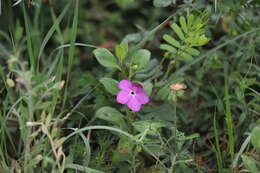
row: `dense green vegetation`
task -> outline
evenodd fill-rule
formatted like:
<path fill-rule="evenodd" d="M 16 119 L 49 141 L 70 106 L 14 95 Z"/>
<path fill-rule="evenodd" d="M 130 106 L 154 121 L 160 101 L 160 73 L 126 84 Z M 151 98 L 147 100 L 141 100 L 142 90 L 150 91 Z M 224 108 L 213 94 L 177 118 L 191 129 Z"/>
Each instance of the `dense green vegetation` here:
<path fill-rule="evenodd" d="M 256 173 L 260 172 L 260 66 L 260 2 L 256 0 L 83 0 L 1 0 L 0 33 L 0 173 L 119 173 L 238 173 L 247 172 Z"/>

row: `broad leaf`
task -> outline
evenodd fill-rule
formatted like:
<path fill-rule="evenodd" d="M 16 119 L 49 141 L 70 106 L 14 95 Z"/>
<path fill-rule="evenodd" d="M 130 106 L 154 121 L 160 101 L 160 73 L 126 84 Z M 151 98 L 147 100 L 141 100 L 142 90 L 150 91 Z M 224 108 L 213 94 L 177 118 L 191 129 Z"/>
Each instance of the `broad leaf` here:
<path fill-rule="evenodd" d="M 163 100 L 167 99 L 168 96 L 170 92 L 170 87 L 167 85 L 162 88 L 160 89 L 159 90 L 157 94 L 159 98 Z"/>
<path fill-rule="evenodd" d="M 150 59 L 151 54 L 150 51 L 149 51 L 145 49 L 141 49 L 137 51 L 133 54 L 131 61 L 134 64 L 138 65 L 138 69 L 141 69 L 145 67 L 149 61 Z"/>
<path fill-rule="evenodd" d="M 119 46 L 118 44 L 115 48 L 115 52 L 116 56 L 120 59 L 124 59 L 126 57 L 128 50 L 128 42 L 124 41 L 122 43 L 121 42 Z"/>
<path fill-rule="evenodd" d="M 163 122 L 159 122 L 145 121 L 139 121 L 132 123 L 132 124 L 136 130 L 142 133 L 146 132 L 146 134 L 153 135 L 158 135 L 159 131 L 159 129 L 166 126 L 167 125 Z"/>
<path fill-rule="evenodd" d="M 257 162 L 251 157 L 245 156 L 247 155 L 243 155 L 241 156 L 245 167 L 247 169 L 252 173 L 257 173 L 259 172 L 257 167 L 256 164 Z"/>
<path fill-rule="evenodd" d="M 251 142 L 254 147 L 260 149 L 260 127 L 255 127 L 252 132 L 251 135 Z"/>
<path fill-rule="evenodd" d="M 151 82 L 147 81 L 147 82 L 142 83 L 142 85 L 144 88 L 145 93 L 149 96 L 151 95 L 153 87 L 153 84 Z"/>
<path fill-rule="evenodd" d="M 107 91 L 113 95 L 116 95 L 119 91 L 118 85 L 118 81 L 115 80 L 111 78 L 101 78 L 100 81 L 103 85 Z"/>
<path fill-rule="evenodd" d="M 105 67 L 116 68 L 120 69 L 120 68 L 116 59 L 112 53 L 106 49 L 104 48 L 98 48 L 94 50 L 94 54 L 97 60 L 101 65 Z"/>
<path fill-rule="evenodd" d="M 120 112 L 115 109 L 111 107 L 110 107 L 107 106 L 103 107 L 96 111 L 96 117 L 118 125 L 123 126 L 125 125 L 125 123 L 123 119 L 124 115 L 120 113 Z"/>

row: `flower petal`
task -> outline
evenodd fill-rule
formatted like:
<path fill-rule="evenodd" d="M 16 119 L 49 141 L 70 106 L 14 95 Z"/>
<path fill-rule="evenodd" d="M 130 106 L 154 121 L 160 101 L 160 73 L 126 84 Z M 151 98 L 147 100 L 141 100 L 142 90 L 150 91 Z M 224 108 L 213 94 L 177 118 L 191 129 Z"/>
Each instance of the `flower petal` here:
<path fill-rule="evenodd" d="M 127 104 L 129 109 L 133 110 L 134 111 L 140 111 L 141 107 L 141 103 L 134 97 L 131 97 L 131 98 L 128 102 Z"/>
<path fill-rule="evenodd" d="M 132 82 L 128 80 L 121 80 L 119 83 L 118 87 L 123 90 L 129 91 L 130 90 L 132 86 Z"/>
<path fill-rule="evenodd" d="M 144 91 L 142 92 L 137 93 L 136 98 L 141 104 L 145 104 L 149 102 L 149 98 Z"/>
<path fill-rule="evenodd" d="M 131 88 L 135 91 L 137 92 L 135 93 L 144 92 L 143 87 L 142 85 L 137 83 L 133 83 Z"/>
<path fill-rule="evenodd" d="M 129 100 L 130 98 L 131 100 L 131 96 L 127 93 L 129 92 L 122 90 L 117 94 L 117 102 L 122 104 L 126 104 Z"/>

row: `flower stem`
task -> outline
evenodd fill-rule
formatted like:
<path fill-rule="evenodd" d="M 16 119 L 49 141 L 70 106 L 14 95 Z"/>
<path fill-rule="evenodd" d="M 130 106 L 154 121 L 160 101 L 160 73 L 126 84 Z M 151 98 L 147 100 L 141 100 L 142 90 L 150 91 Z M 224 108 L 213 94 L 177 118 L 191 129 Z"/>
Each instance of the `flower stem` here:
<path fill-rule="evenodd" d="M 129 74 L 128 79 L 131 80 L 132 74 L 132 70 L 131 65 L 129 69 Z"/>
<path fill-rule="evenodd" d="M 175 118 L 174 122 L 175 128 L 175 135 L 177 139 L 177 105 L 175 105 L 174 108 L 174 114 Z"/>

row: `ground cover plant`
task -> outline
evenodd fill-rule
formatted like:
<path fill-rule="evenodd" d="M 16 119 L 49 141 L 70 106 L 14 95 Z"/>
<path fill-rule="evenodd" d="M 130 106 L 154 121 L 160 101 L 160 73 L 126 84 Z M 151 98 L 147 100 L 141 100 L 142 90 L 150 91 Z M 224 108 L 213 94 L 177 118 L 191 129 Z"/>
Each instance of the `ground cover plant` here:
<path fill-rule="evenodd" d="M 260 172 L 260 95 L 259 88 L 260 66 L 260 2 L 256 0 L 109 0 L 14 0 L 0 1 L 0 168 L 0 173 L 75 173 L 208 173 L 225 173 Z"/>

